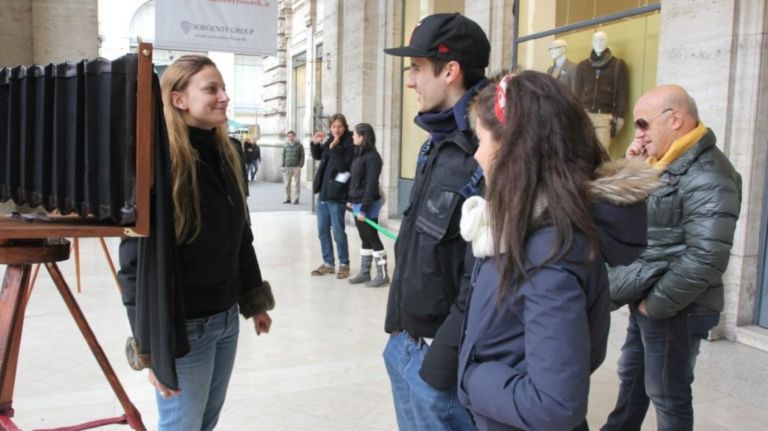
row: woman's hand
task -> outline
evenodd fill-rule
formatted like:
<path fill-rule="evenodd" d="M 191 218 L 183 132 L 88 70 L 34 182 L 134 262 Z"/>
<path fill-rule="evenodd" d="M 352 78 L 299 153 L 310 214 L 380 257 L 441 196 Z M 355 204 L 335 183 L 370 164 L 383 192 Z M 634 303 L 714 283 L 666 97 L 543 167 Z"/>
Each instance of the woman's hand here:
<path fill-rule="evenodd" d="M 253 315 L 252 317 L 257 335 L 259 335 L 264 332 L 265 334 L 269 333 L 272 321 L 271 318 L 267 312 L 263 312 L 258 314 Z"/>
<path fill-rule="evenodd" d="M 169 389 L 158 380 L 152 370 L 150 368 L 148 378 L 149 382 L 153 385 L 161 396 L 165 399 L 169 399 L 180 394 L 180 390 L 176 391 Z"/>
<path fill-rule="evenodd" d="M 358 221 L 365 222 L 366 216 L 362 212 L 358 212 L 357 217 L 356 217 Z"/>

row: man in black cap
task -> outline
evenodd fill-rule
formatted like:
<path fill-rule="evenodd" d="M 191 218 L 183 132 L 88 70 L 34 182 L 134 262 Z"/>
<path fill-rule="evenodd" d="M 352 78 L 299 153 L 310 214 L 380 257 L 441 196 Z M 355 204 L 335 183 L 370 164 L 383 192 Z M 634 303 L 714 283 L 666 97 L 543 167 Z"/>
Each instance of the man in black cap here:
<path fill-rule="evenodd" d="M 398 425 L 401 430 L 474 430 L 472 420 L 457 398 L 456 388 L 458 357 L 457 353 L 469 281 L 468 272 L 475 259 L 459 234 L 461 204 L 482 186 L 482 172 L 473 157 L 478 145 L 467 117 L 468 106 L 478 90 L 486 84 L 484 70 L 489 61 L 490 44 L 482 28 L 475 22 L 459 14 L 435 14 L 422 19 L 415 28 L 408 45 L 384 50 L 387 54 L 411 58 L 406 85 L 415 91 L 420 110 L 414 122 L 428 132 L 430 137 L 421 147 L 409 206 L 404 213 L 395 250 L 395 269 L 390 289 L 385 326 L 390 337 L 384 352 L 384 359 L 391 382 Z"/>

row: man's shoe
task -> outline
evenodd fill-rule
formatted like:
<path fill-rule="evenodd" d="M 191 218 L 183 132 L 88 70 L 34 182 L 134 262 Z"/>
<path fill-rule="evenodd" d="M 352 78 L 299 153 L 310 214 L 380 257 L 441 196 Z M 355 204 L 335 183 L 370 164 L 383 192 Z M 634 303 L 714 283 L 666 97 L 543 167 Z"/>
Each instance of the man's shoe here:
<path fill-rule="evenodd" d="M 293 203 L 294 205 L 298 205 L 299 203 L 299 199 L 296 199 Z"/>
<path fill-rule="evenodd" d="M 289 204 L 291 203 L 290 199 L 288 199 L 284 201 L 283 204 Z"/>
<path fill-rule="evenodd" d="M 340 264 L 338 273 L 336 274 L 336 278 L 339 279 L 345 279 L 349 277 L 350 275 L 350 269 L 349 265 L 346 265 Z"/>
<path fill-rule="evenodd" d="M 324 263 L 310 273 L 313 276 L 321 276 L 327 274 L 331 274 L 335 273 L 334 267 L 333 266 L 329 266 Z"/>

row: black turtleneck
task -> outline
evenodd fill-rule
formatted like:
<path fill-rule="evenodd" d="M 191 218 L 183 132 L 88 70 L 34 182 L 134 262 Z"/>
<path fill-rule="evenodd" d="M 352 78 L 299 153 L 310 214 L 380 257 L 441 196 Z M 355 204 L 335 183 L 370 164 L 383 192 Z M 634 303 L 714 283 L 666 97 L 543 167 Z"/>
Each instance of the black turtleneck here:
<path fill-rule="evenodd" d="M 190 143 L 198 154 L 198 160 L 212 170 L 219 180 L 223 183 L 225 179 L 221 156 L 216 139 L 216 129 L 208 130 L 193 127 L 189 127 L 189 135 Z"/>

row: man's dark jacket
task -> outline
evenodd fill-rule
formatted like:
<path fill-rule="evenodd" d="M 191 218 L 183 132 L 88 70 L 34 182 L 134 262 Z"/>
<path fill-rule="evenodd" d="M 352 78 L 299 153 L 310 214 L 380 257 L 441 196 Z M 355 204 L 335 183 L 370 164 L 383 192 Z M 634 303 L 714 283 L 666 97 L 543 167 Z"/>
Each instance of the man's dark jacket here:
<path fill-rule="evenodd" d="M 329 147 L 334 138 L 331 134 L 321 146 L 313 143 L 310 146 L 313 159 L 321 161 L 313 183 L 313 193 L 319 193 L 319 201 L 332 201 L 346 204 L 349 185 L 349 180 L 342 182 L 336 180 L 339 173 L 349 173 L 352 160 L 354 156 L 354 149 L 352 141 L 352 132 L 346 131 L 340 138 L 340 142 L 332 149 Z"/>
<path fill-rule="evenodd" d="M 612 299 L 617 306 L 636 302 L 644 298 L 648 315 L 655 319 L 670 318 L 693 302 L 717 311 L 723 311 L 724 291 L 722 277 L 727 267 L 741 203 L 741 177 L 724 154 L 717 148 L 715 134 L 710 129 L 699 141 L 663 170 L 661 179 L 666 183 L 648 198 L 648 246 L 638 260 L 629 265 L 612 268 L 609 272 Z"/>
<path fill-rule="evenodd" d="M 423 146 L 408 206 L 404 213 L 395 248 L 395 268 L 389 294 L 385 324 L 385 332 L 405 331 L 413 337 L 434 338 L 422 365 L 420 376 L 435 389 L 446 390 L 455 387 L 458 362 L 458 347 L 471 270 L 475 260 L 469 248 L 458 232 L 461 207 L 467 196 L 466 188 L 479 168 L 473 156 L 477 148 L 476 139 L 469 128 L 466 110 L 475 93 L 488 82 L 484 80 L 467 92 L 453 109 L 456 122 L 450 135 L 431 132 L 432 138 Z M 417 117 L 417 124 L 424 126 Z"/>

